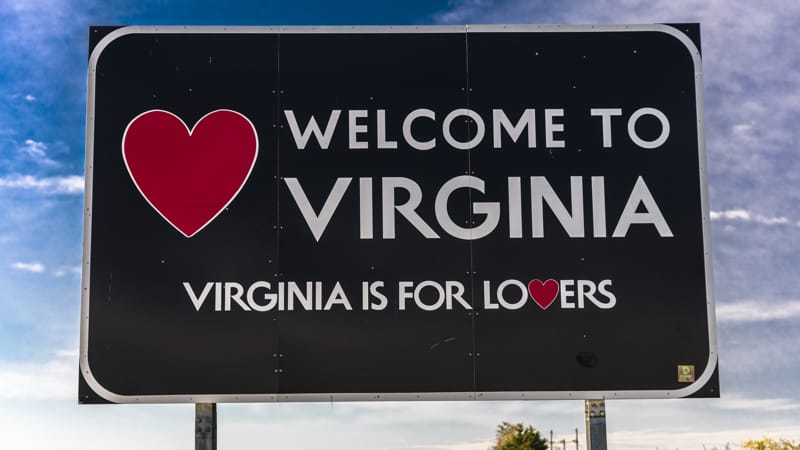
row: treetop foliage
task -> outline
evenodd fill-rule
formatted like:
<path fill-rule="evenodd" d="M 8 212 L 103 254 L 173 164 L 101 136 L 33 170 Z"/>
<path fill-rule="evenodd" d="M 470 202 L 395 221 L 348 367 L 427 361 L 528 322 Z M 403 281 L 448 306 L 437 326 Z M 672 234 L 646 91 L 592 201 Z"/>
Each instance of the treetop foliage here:
<path fill-rule="evenodd" d="M 770 438 L 766 438 L 758 440 L 749 440 L 742 443 L 742 449 L 751 450 L 800 450 L 800 443 L 783 439 L 774 440 Z"/>
<path fill-rule="evenodd" d="M 496 443 L 488 450 L 548 450 L 547 441 L 542 437 L 540 433 L 531 426 L 525 426 L 521 423 L 512 424 L 504 421 L 497 427 L 496 436 Z"/>

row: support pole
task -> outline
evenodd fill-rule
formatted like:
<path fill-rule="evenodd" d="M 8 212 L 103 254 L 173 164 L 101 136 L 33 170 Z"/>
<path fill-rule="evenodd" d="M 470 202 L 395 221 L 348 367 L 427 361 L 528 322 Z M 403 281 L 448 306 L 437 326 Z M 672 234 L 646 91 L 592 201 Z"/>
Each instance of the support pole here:
<path fill-rule="evenodd" d="M 607 450 L 605 401 L 601 399 L 599 400 L 585 400 L 585 415 L 586 423 L 587 445 L 587 450 Z"/>
<path fill-rule="evenodd" d="M 195 406 L 195 450 L 217 450 L 217 420 L 216 403 L 197 403 Z"/>

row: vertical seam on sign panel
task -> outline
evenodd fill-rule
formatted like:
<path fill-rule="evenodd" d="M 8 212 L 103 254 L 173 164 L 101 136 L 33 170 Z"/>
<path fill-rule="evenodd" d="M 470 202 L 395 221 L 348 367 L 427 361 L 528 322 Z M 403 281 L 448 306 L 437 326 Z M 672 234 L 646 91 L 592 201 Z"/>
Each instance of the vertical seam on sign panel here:
<path fill-rule="evenodd" d="M 276 35 L 277 42 L 276 45 L 276 114 L 277 112 L 275 132 L 276 134 L 275 180 L 276 192 L 275 191 L 276 207 L 276 227 L 275 244 L 276 242 L 275 262 L 276 284 L 281 282 L 281 249 L 280 245 L 281 229 L 280 199 L 281 179 L 280 161 L 281 147 L 280 135 L 281 125 L 281 72 L 280 68 L 281 52 L 281 34 L 279 31 Z M 276 356 L 274 360 L 276 379 L 276 397 L 279 401 L 281 374 L 280 356 L 282 352 L 280 335 L 280 308 L 278 308 L 275 314 Z"/>
<path fill-rule="evenodd" d="M 473 399 L 477 399 L 477 351 L 476 332 L 477 310 L 475 304 L 475 283 L 474 259 L 473 250 L 475 241 L 471 238 L 468 242 L 468 267 L 469 271 L 468 276 L 468 281 L 470 285 L 470 294 L 472 310 L 471 318 L 472 344 L 472 373 Z M 470 108 L 470 97 L 469 92 L 470 88 L 469 71 L 469 26 L 465 25 L 464 33 L 465 83 L 465 91 L 466 107 Z M 468 189 L 468 227 L 472 230 L 473 213 L 472 212 L 472 189 Z M 471 175 L 472 171 L 471 158 L 472 149 L 467 149 L 467 176 Z M 467 122 L 468 138 L 470 127 L 469 120 Z"/>

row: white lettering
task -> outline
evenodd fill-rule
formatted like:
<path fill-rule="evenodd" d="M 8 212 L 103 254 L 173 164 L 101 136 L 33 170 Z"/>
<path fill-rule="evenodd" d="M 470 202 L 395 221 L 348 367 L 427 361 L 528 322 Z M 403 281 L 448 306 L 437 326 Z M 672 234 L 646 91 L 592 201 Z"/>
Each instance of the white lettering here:
<path fill-rule="evenodd" d="M 395 239 L 395 209 L 404 217 L 424 236 L 429 239 L 439 238 L 435 231 L 417 214 L 416 209 L 420 204 L 422 200 L 422 192 L 419 186 L 413 180 L 402 177 L 386 177 L 382 179 L 382 215 L 383 235 L 384 239 Z M 404 189 L 409 193 L 409 200 L 405 203 L 399 205 L 395 203 L 395 191 L 398 187 Z"/>
<path fill-rule="evenodd" d="M 641 148 L 652 149 L 659 147 L 665 143 L 669 136 L 670 132 L 670 125 L 666 116 L 660 111 L 654 108 L 641 108 L 635 112 L 629 119 L 628 124 L 628 133 L 631 140 Z M 637 120 L 645 115 L 652 115 L 658 119 L 662 128 L 661 133 L 658 138 L 652 141 L 646 141 L 640 138 L 636 132 L 635 127 Z"/>
<path fill-rule="evenodd" d="M 613 233 L 613 238 L 625 237 L 631 224 L 651 224 L 655 226 L 658 232 L 660 237 L 673 237 L 672 232 L 648 188 L 643 178 L 639 176 Z M 639 213 L 637 210 L 640 204 L 644 205 L 646 212 Z"/>
<path fill-rule="evenodd" d="M 499 203 L 493 202 L 473 202 L 473 214 L 485 214 L 486 218 L 481 225 L 471 228 L 460 227 L 451 218 L 448 211 L 448 200 L 453 191 L 459 188 L 469 188 L 474 189 L 483 194 L 485 193 L 485 182 L 479 178 L 465 175 L 453 178 L 446 182 L 440 189 L 435 201 L 435 215 L 441 227 L 449 234 L 454 237 L 465 240 L 471 240 L 483 238 L 494 230 L 499 221 L 500 211 Z"/>
<path fill-rule="evenodd" d="M 411 130 L 413 122 L 420 117 L 424 117 L 435 121 L 435 112 L 429 109 L 416 109 L 410 113 L 405 119 L 402 126 L 402 131 L 405 141 L 413 148 L 419 150 L 429 150 L 435 147 L 436 142 L 435 138 L 423 142 L 415 139 Z"/>
<path fill-rule="evenodd" d="M 301 150 L 305 148 L 312 134 L 315 136 L 322 150 L 328 148 L 341 112 L 340 110 L 332 110 L 327 123 L 325 133 L 322 132 L 314 117 L 311 116 L 305 129 L 301 133 L 294 114 L 293 110 L 285 110 L 284 113 L 287 119 L 291 133 L 295 142 L 296 147 Z"/>
<path fill-rule="evenodd" d="M 525 109 L 516 124 L 513 126 L 510 120 L 502 109 L 493 109 L 492 123 L 493 129 L 493 146 L 496 150 L 502 147 L 502 130 L 505 130 L 508 135 L 515 144 L 518 140 L 523 132 L 527 129 L 528 139 L 527 144 L 529 148 L 536 148 L 535 118 L 535 109 Z"/>
<path fill-rule="evenodd" d="M 443 123 L 443 133 L 446 142 L 454 148 L 463 150 L 475 148 L 483 138 L 485 133 L 485 125 L 481 117 L 474 111 L 467 109 L 456 109 L 447 115 Z M 467 142 L 461 142 L 455 139 L 451 133 L 451 125 L 455 117 L 465 116 L 470 118 L 476 123 L 476 129 L 475 136 Z"/>
<path fill-rule="evenodd" d="M 622 110 L 619 108 L 593 108 L 590 110 L 591 116 L 600 116 L 602 120 L 603 147 L 608 148 L 612 147 L 611 118 L 613 116 L 618 116 L 622 115 Z"/>
<path fill-rule="evenodd" d="M 556 117 L 564 117 L 564 109 L 545 109 L 545 130 L 546 148 L 565 148 L 565 141 L 561 140 L 555 140 L 554 133 L 564 131 L 564 125 L 560 123 L 554 123 L 553 120 Z"/>
<path fill-rule="evenodd" d="M 533 238 L 544 238 L 544 213 L 543 202 L 546 202 L 564 229 L 570 237 L 584 237 L 583 193 L 581 176 L 570 176 L 572 214 L 569 213 L 545 177 L 531 177 L 532 215 Z"/>
<path fill-rule="evenodd" d="M 316 241 L 319 241 L 327 226 L 331 219 L 351 181 L 351 178 L 337 178 L 335 183 L 319 214 L 317 216 L 297 178 L 285 178 L 284 180 L 307 225 L 308 225 Z"/>

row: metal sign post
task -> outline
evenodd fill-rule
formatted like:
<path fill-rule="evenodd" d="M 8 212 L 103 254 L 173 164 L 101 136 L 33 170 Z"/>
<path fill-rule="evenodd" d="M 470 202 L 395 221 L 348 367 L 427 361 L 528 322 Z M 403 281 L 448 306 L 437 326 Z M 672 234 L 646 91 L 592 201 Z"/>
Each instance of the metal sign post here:
<path fill-rule="evenodd" d="M 195 406 L 195 450 L 217 450 L 217 422 L 216 403 L 197 403 Z"/>
<path fill-rule="evenodd" d="M 600 400 L 585 400 L 585 413 L 586 423 L 587 445 L 588 450 L 607 450 L 606 424 L 605 403 L 601 398 Z"/>

